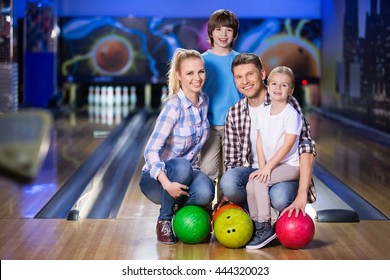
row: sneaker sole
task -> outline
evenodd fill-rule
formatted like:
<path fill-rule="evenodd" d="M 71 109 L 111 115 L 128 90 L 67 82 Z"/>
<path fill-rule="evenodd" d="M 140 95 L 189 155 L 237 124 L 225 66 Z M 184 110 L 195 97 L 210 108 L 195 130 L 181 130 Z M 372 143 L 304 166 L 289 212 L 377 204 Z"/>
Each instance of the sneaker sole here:
<path fill-rule="evenodd" d="M 158 241 L 157 240 L 158 244 L 165 245 L 173 245 L 177 243 L 176 241 L 172 242 L 164 242 Z"/>
<path fill-rule="evenodd" d="M 276 238 L 276 233 L 275 233 L 263 242 L 261 244 L 255 245 L 246 245 L 246 249 L 254 250 L 255 249 L 259 249 L 263 247 Z"/>

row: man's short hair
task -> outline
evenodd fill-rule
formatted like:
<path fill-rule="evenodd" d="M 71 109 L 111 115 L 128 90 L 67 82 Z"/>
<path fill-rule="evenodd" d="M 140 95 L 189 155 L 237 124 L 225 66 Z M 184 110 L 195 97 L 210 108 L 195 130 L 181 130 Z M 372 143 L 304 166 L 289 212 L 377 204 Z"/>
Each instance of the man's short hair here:
<path fill-rule="evenodd" d="M 248 64 L 254 64 L 256 68 L 258 68 L 259 71 L 263 70 L 263 65 L 260 57 L 255 54 L 251 53 L 240 53 L 242 54 L 238 54 L 234 59 L 231 65 L 231 70 L 233 74 L 233 68 L 239 65 Z"/>

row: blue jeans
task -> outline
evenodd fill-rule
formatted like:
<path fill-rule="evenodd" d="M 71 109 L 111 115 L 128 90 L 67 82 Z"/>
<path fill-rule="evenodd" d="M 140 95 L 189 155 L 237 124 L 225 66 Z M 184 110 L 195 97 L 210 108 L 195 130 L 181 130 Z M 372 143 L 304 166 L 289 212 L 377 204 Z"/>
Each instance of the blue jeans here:
<path fill-rule="evenodd" d="M 236 167 L 224 173 L 222 177 L 220 182 L 220 186 L 221 190 L 226 197 L 232 202 L 245 208 L 248 209 L 247 202 L 247 198 L 246 187 L 250 174 L 257 169 L 249 167 Z M 299 185 L 299 181 L 290 181 L 286 182 L 282 182 L 272 185 L 269 189 L 269 194 L 272 207 L 278 211 L 279 213 L 291 204 L 294 200 L 297 194 Z"/>
<path fill-rule="evenodd" d="M 215 188 L 210 178 L 202 172 L 198 170 L 193 170 L 191 164 L 188 160 L 181 158 L 175 158 L 166 162 L 166 174 L 170 181 L 180 183 L 189 187 L 189 196 L 182 196 L 176 199 L 170 196 L 168 192 L 164 189 L 159 181 L 151 177 L 149 171 L 142 170 L 140 182 L 140 188 L 144 195 L 150 200 L 156 204 L 161 205 L 158 220 L 170 220 L 173 218 L 175 205 L 178 205 L 179 208 L 188 205 L 195 205 L 203 207 L 207 207 L 212 201 L 214 197 Z"/>

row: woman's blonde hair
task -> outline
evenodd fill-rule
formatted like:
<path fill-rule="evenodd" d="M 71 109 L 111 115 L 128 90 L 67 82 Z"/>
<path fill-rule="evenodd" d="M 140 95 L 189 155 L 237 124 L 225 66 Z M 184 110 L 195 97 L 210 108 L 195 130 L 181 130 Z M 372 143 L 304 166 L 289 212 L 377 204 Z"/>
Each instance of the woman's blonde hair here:
<path fill-rule="evenodd" d="M 180 72 L 180 68 L 183 61 L 189 58 L 198 58 L 202 60 L 203 62 L 203 59 L 201 55 L 198 51 L 190 49 L 187 49 L 177 48 L 170 62 L 170 68 L 167 74 L 168 80 L 168 98 L 172 96 L 177 94 L 180 89 L 180 82 L 176 74 Z"/>

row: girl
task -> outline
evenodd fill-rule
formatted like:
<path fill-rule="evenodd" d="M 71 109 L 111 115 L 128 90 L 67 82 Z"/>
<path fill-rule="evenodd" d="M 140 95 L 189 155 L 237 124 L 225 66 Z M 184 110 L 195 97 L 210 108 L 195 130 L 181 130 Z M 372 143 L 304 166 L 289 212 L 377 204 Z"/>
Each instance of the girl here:
<path fill-rule="evenodd" d="M 247 249 L 256 249 L 261 248 L 271 241 L 276 237 L 275 231 L 271 223 L 271 209 L 268 191 L 268 187 L 278 182 L 295 180 L 299 179 L 299 159 L 298 146 L 299 138 L 302 128 L 302 123 L 300 115 L 288 102 L 290 97 L 293 93 L 295 80 L 294 75 L 291 69 L 283 65 L 272 70 L 268 77 L 268 92 L 271 98 L 271 105 L 260 107 L 258 122 L 258 130 L 256 148 L 259 166 L 259 169 L 250 174 L 247 186 L 247 198 L 250 215 L 254 221 L 255 225 L 255 232 L 251 240 L 246 246 Z"/>

